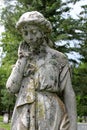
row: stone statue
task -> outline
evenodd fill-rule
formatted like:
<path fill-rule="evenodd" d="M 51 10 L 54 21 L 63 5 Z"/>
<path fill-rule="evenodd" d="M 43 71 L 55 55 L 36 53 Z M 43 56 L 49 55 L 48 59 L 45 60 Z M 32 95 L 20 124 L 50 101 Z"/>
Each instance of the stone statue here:
<path fill-rule="evenodd" d="M 33 12 L 27 12 L 22 15 L 16 25 L 17 28 L 22 35 L 24 40 L 19 46 L 18 53 L 18 59 L 13 69 L 12 70 L 11 74 L 7 81 L 6 86 L 11 93 L 17 94 L 17 99 L 14 110 L 12 118 L 12 123 L 11 130 L 76 130 L 76 108 L 75 95 L 71 84 L 70 69 L 68 61 L 65 55 L 60 52 L 55 50 L 48 46 L 53 43 L 52 42 L 49 38 L 49 36 L 52 30 L 52 27 L 49 21 L 40 13 L 36 11 L 31 11 Z"/>

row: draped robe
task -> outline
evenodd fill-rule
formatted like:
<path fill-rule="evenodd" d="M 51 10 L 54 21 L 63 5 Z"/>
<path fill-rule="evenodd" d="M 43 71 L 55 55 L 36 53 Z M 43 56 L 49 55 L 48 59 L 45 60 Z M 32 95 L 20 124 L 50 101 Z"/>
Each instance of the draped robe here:
<path fill-rule="evenodd" d="M 34 56 L 30 61 L 30 58 L 28 58 L 25 62 L 24 66 L 24 70 L 22 74 L 22 79 L 20 84 L 15 86 L 11 84 L 11 88 L 10 86 L 9 90 L 10 91 L 17 94 L 17 99 L 14 110 L 12 118 L 12 125 L 11 130 L 69 130 L 70 121 L 67 112 L 66 106 L 62 97 L 60 98 L 60 94 L 62 96 L 62 94 L 67 85 L 71 87 L 70 89 L 72 90 L 71 82 L 70 77 L 70 70 L 69 66 L 68 61 L 64 54 L 61 53 L 48 47 L 47 46 L 45 54 L 44 52 L 40 52 L 41 54 L 34 58 Z M 19 66 L 20 68 L 20 60 L 22 59 L 17 59 L 19 60 L 16 64 L 14 68 L 14 70 L 18 69 Z M 9 76 L 9 81 L 13 80 L 12 79 L 12 75 L 14 74 L 11 74 L 10 78 Z M 20 78 L 17 75 L 15 78 L 15 82 L 17 78 Z"/>

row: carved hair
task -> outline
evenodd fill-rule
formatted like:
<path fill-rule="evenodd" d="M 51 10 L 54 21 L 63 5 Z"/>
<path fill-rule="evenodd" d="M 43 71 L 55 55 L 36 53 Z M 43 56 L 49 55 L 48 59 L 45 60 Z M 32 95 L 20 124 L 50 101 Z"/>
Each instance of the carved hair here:
<path fill-rule="evenodd" d="M 28 23 L 30 25 L 35 25 L 41 28 L 44 33 L 48 33 L 48 34 L 52 31 L 52 27 L 50 22 L 40 13 L 36 11 L 30 11 L 32 12 L 27 12 L 22 15 L 16 25 L 16 27 L 19 31 L 20 33 L 21 31 L 21 29 L 25 23 Z"/>

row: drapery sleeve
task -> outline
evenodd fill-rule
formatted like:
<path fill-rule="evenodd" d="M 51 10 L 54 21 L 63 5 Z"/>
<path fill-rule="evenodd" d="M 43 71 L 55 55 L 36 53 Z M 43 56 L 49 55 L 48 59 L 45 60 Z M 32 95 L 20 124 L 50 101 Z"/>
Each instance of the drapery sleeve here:
<path fill-rule="evenodd" d="M 62 92 L 63 90 L 64 96 L 64 102 L 68 116 L 70 120 L 70 129 L 68 130 L 77 130 L 77 121 L 76 116 L 77 118 L 76 106 L 76 102 L 74 90 L 73 90 L 71 82 L 70 69 L 70 67 L 68 63 L 63 67 L 63 68 L 60 74 L 60 88 Z"/>
<path fill-rule="evenodd" d="M 28 53 L 28 47 L 26 43 L 24 42 L 22 42 L 19 47 L 18 52 L 18 59 L 11 73 L 11 74 L 8 79 L 6 84 L 6 88 L 12 93 L 18 93 L 18 92 L 20 88 L 23 75 L 25 66 L 27 61 Z"/>
<path fill-rule="evenodd" d="M 11 74 L 8 79 L 6 84 L 6 88 L 12 93 L 18 93 L 18 92 L 20 88 L 23 75 L 24 68 L 26 63 L 26 58 L 20 58 L 22 59 L 18 59 L 15 65 L 15 66 L 12 71 Z"/>

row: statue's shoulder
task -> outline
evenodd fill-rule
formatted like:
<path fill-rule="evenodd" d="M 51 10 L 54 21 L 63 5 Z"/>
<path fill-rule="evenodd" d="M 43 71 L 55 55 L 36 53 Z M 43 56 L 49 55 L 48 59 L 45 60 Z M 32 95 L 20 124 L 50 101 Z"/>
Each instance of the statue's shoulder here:
<path fill-rule="evenodd" d="M 48 52 L 52 55 L 52 58 L 56 59 L 60 64 L 64 65 L 68 63 L 68 59 L 66 55 L 61 52 L 51 48 L 48 48 Z"/>

